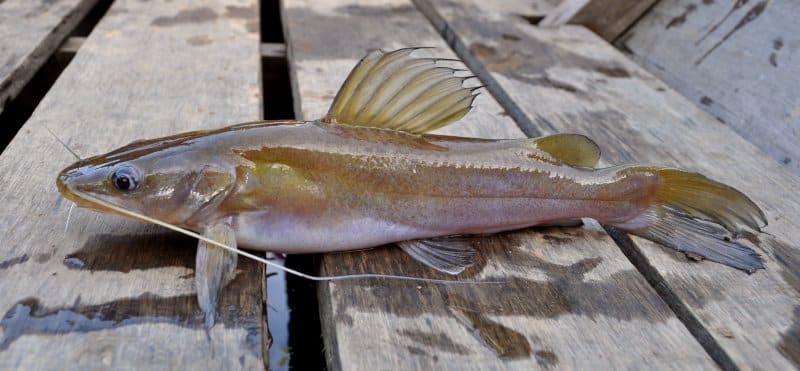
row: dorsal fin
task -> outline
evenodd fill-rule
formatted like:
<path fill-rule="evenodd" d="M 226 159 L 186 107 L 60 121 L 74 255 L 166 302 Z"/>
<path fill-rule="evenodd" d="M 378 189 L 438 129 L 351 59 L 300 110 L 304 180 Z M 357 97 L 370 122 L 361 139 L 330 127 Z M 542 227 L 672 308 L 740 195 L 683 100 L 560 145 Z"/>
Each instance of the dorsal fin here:
<path fill-rule="evenodd" d="M 574 134 L 553 134 L 555 135 L 546 136 L 533 139 L 532 141 L 535 148 L 549 154 L 554 158 L 559 160 L 570 166 L 592 168 L 596 166 L 600 158 L 601 152 L 599 146 L 593 141 L 584 135 Z"/>
<path fill-rule="evenodd" d="M 425 58 L 416 58 L 409 55 L 419 48 L 408 48 L 390 52 L 374 51 L 365 56 L 353 69 L 338 93 L 328 113 L 321 122 L 392 129 L 415 133 L 424 133 L 447 125 L 463 117 L 470 109 L 475 96 L 473 88 L 463 87 L 463 81 L 471 77 L 454 76 L 458 69 L 437 65 L 437 59 Z"/>

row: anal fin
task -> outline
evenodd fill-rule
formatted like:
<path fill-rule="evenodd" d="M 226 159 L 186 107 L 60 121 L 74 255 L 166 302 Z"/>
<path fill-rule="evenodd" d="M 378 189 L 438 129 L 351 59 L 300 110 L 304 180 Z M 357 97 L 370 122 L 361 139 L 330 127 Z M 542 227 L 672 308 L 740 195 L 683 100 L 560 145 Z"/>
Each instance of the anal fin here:
<path fill-rule="evenodd" d="M 237 262 L 237 254 L 216 246 L 199 241 L 196 258 L 195 276 L 198 304 L 204 315 L 206 329 L 213 327 L 215 321 L 216 307 L 220 291 L 234 278 Z M 207 227 L 203 232 L 203 236 L 236 248 L 235 232 L 229 223 L 219 223 Z"/>
<path fill-rule="evenodd" d="M 453 275 L 458 274 L 473 264 L 476 251 L 470 243 L 471 239 L 465 236 L 452 236 L 448 237 L 440 237 L 428 239 L 403 241 L 396 244 L 409 255 L 419 262 L 437 270 Z"/>

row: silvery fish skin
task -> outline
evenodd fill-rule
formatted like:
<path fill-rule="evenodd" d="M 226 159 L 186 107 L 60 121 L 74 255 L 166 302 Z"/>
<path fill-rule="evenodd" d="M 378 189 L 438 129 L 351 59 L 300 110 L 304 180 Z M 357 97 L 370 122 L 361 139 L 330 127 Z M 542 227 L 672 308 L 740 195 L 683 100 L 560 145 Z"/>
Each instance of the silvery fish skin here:
<path fill-rule="evenodd" d="M 417 134 L 334 124 L 281 122 L 253 124 L 133 144 L 106 155 L 82 161 L 63 171 L 57 184 L 64 195 L 84 208 L 93 206 L 70 191 L 74 189 L 110 200 L 125 208 L 194 230 L 230 217 L 240 246 L 256 249 L 292 253 L 309 253 L 355 249 L 406 240 L 465 234 L 483 234 L 586 217 L 609 223 L 628 221 L 648 207 L 655 179 L 650 173 L 626 174 L 625 168 L 583 169 L 570 167 L 531 145 L 530 140 L 489 140 Z M 113 172 L 122 167 L 133 167 L 142 177 L 136 190 L 122 193 L 112 183 Z"/>
<path fill-rule="evenodd" d="M 437 60 L 411 57 L 412 48 L 391 52 L 370 52 L 353 70 L 324 118 L 309 122 L 282 121 L 246 123 L 216 130 L 191 132 L 158 139 L 135 142 L 106 154 L 79 161 L 63 170 L 56 179 L 60 193 L 80 206 L 117 214 L 119 208 L 192 230 L 229 246 L 293 253 L 310 253 L 358 249 L 394 242 L 418 261 L 453 275 L 471 264 L 474 250 L 463 235 L 476 235 L 591 218 L 683 252 L 692 253 L 751 273 L 764 266 L 755 251 L 735 240 L 746 233 L 758 233 L 767 220 L 759 207 L 740 191 L 698 174 L 659 166 L 630 165 L 596 169 L 600 150 L 588 137 L 572 134 L 559 134 L 535 139 L 493 140 L 425 134 L 456 121 L 469 111 L 475 95 L 451 69 L 437 65 Z M 201 241 L 198 246 L 196 277 L 200 307 L 206 312 L 207 325 L 212 325 L 217 293 L 233 276 L 236 260 L 230 252 Z"/>

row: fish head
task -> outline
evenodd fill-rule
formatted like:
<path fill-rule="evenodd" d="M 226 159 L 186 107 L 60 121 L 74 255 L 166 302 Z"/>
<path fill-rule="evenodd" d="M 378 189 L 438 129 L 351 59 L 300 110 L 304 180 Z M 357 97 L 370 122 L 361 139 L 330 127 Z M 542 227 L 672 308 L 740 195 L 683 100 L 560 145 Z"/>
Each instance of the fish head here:
<path fill-rule="evenodd" d="M 108 213 L 121 214 L 112 208 L 96 201 L 98 199 L 117 207 L 176 225 L 188 226 L 202 225 L 203 220 L 215 212 L 215 207 L 230 193 L 236 182 L 236 167 L 226 165 L 213 153 L 212 146 L 203 145 L 202 139 L 189 136 L 135 142 L 106 154 L 79 161 L 61 171 L 56 181 L 60 193 L 78 206 Z"/>

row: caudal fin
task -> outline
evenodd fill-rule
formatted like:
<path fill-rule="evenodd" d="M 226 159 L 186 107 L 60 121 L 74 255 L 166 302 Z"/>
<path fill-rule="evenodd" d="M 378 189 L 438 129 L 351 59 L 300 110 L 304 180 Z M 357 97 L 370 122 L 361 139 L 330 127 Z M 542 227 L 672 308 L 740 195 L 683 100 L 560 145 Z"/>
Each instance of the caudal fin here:
<path fill-rule="evenodd" d="M 639 215 L 625 222 L 612 225 L 630 233 L 659 243 L 682 252 L 691 253 L 751 273 L 764 267 L 759 255 L 749 247 L 734 240 L 747 231 L 758 231 L 767 224 L 763 211 L 745 195 L 734 188 L 710 179 L 700 174 L 687 172 L 676 169 L 635 166 L 622 170 L 628 174 L 637 173 L 654 176 L 658 179 L 652 203 L 646 210 Z"/>

